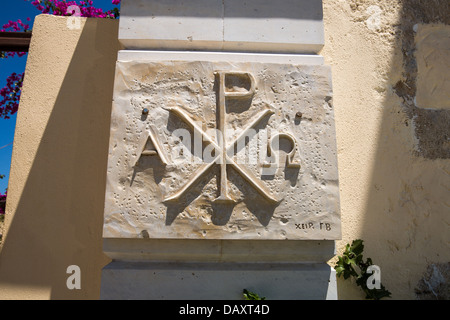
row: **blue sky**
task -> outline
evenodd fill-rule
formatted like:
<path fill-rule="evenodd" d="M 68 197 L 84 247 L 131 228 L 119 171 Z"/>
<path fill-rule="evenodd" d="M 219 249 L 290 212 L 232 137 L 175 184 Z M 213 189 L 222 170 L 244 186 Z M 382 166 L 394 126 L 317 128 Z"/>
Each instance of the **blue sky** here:
<path fill-rule="evenodd" d="M 7 188 L 10 168 L 11 163 L 12 145 L 7 145 L 13 142 L 16 119 L 16 114 L 10 119 L 6 120 L 0 119 L 0 174 L 5 175 L 5 179 L 0 179 L 0 193 L 4 193 L 5 189 Z M 17 19 L 21 19 L 32 27 L 34 21 L 34 17 L 41 13 L 31 4 L 31 0 L 0 0 L 0 27 L 10 20 L 16 21 Z M 4 59 L 0 59 L 0 89 L 6 85 L 6 79 L 12 72 L 21 73 L 25 70 L 27 55 L 24 56 Z M 112 4 L 112 0 L 94 0 L 94 6 L 108 10 L 116 7 Z M 31 18 L 31 22 L 26 22 L 27 17 Z"/>

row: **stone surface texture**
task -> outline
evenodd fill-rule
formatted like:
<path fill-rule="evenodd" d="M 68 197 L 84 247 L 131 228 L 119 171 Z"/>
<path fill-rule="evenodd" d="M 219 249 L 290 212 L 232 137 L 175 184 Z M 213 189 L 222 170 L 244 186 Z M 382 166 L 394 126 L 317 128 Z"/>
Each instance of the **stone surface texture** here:
<path fill-rule="evenodd" d="M 290 239 L 331 240 L 340 238 L 340 212 L 337 162 L 330 68 L 322 65 L 310 66 L 282 64 L 237 63 L 202 61 L 194 62 L 172 61 L 119 61 L 117 65 L 112 116 L 105 212 L 104 238 L 229 239 Z M 209 147 L 221 145 L 222 138 L 213 131 L 223 128 L 223 142 L 229 149 L 226 165 L 204 160 Z M 203 137 L 203 144 L 197 147 L 188 139 L 177 136 L 178 129 Z M 268 151 L 278 162 L 272 171 L 263 171 Z M 230 147 L 249 128 L 255 130 L 240 147 Z M 280 134 L 279 148 L 268 148 L 268 141 Z M 225 73 L 224 84 L 216 73 Z M 220 110 L 222 92 L 225 114 Z M 201 150 L 200 156 L 194 152 L 196 148 Z"/>
<path fill-rule="evenodd" d="M 441 109 L 450 110 L 450 79 L 449 74 L 441 71 L 450 69 L 450 25 L 438 24 L 425 25 L 421 24 L 417 26 L 417 33 L 415 38 L 417 50 L 415 53 L 417 62 L 418 73 L 417 80 L 417 84 L 416 105 L 421 108 L 430 109 Z"/>
<path fill-rule="evenodd" d="M 325 264 L 304 264 L 300 263 L 282 264 L 261 263 L 257 264 L 238 263 L 208 264 L 186 263 L 157 263 L 116 262 L 105 267 L 102 274 L 102 290 L 101 299 L 110 300 L 141 300 L 145 299 L 156 300 L 186 300 L 186 298 L 198 300 L 243 300 L 242 289 L 247 289 L 260 295 L 268 300 L 295 300 L 300 298 L 304 300 L 337 300 L 335 271 Z"/>
<path fill-rule="evenodd" d="M 247 52 L 279 52 L 316 53 L 320 51 L 324 44 L 322 0 L 281 0 L 277 1 L 263 0 L 192 0 L 188 1 L 166 0 L 135 0 L 123 2 L 121 6 L 121 17 L 119 33 L 119 40 L 126 49 L 148 49 L 217 50 Z"/>

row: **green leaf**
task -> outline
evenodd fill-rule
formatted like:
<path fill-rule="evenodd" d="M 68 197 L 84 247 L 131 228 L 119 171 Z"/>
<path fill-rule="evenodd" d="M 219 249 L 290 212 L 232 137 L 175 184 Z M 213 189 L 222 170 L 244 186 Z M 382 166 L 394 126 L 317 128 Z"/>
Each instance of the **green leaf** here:
<path fill-rule="evenodd" d="M 243 290 L 243 295 L 246 301 L 247 300 L 265 300 L 265 297 L 259 297 L 259 295 L 250 291 L 249 291 L 246 289 Z"/>
<path fill-rule="evenodd" d="M 339 277 L 344 273 L 346 269 L 345 266 L 338 264 L 336 264 L 334 268 L 336 272 L 337 277 Z"/>
<path fill-rule="evenodd" d="M 356 256 L 361 255 L 364 249 L 363 240 L 358 239 L 353 241 L 351 246 L 350 249 Z"/>
<path fill-rule="evenodd" d="M 367 299 L 377 300 L 381 300 L 382 298 L 386 298 L 391 297 L 391 292 L 385 289 L 385 288 L 381 283 L 380 288 L 381 289 L 371 289 L 365 288 L 366 298 Z"/>

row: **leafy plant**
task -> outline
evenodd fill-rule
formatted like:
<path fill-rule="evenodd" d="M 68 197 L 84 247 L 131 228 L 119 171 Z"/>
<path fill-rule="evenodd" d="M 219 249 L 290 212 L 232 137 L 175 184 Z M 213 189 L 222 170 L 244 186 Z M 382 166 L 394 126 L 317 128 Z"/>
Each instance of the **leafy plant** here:
<path fill-rule="evenodd" d="M 367 271 L 369 266 L 373 265 L 372 259 L 369 258 L 364 262 L 362 253 L 364 249 L 363 240 L 358 239 L 353 241 L 351 245 L 347 244 L 342 256 L 338 256 L 338 261 L 335 266 L 335 269 L 338 277 L 343 276 L 345 280 L 353 276 L 356 280 L 356 284 L 362 288 L 366 295 L 366 299 L 379 300 L 386 297 L 390 297 L 391 293 L 380 283 L 380 289 L 375 288 L 371 289 L 368 288 L 367 283 L 371 273 Z"/>
<path fill-rule="evenodd" d="M 265 300 L 265 297 L 261 297 L 257 294 L 247 290 L 248 289 L 244 289 L 243 291 L 243 295 L 246 301 L 247 300 Z"/>

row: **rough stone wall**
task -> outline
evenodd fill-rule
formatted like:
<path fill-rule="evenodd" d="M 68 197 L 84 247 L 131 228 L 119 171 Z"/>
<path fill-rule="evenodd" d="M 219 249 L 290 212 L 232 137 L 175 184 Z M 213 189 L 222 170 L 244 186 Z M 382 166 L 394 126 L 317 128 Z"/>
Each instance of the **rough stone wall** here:
<path fill-rule="evenodd" d="M 447 32 L 450 14 L 448 1 L 426 1 L 406 0 L 388 1 L 356 0 L 352 1 L 324 0 L 325 48 L 321 53 L 332 67 L 333 73 L 334 102 L 336 113 L 338 153 L 342 210 L 343 239 L 337 243 L 338 254 L 342 252 L 344 245 L 359 237 L 365 241 L 365 257 L 371 257 L 381 269 L 382 282 L 393 294 L 393 299 L 414 299 L 429 265 L 450 261 L 448 245 L 450 170 L 448 141 L 450 126 L 447 95 L 448 87 L 448 69 L 438 67 L 449 63 Z M 365 296 L 352 282 L 339 279 L 338 286 L 340 299 L 361 299 Z M 438 29 L 444 36 L 433 41 L 439 45 L 431 55 L 424 51 L 423 40 L 430 42 L 432 38 L 422 35 L 430 28 Z M 433 99 L 441 97 L 439 101 L 431 105 L 418 107 L 417 101 L 427 101 L 420 97 L 423 83 L 434 83 L 431 87 Z M 434 74 L 426 68 L 435 64 Z M 421 63 L 426 66 L 422 73 Z"/>
<path fill-rule="evenodd" d="M 420 61 L 417 60 L 423 57 L 417 56 L 422 39 L 418 39 L 417 34 L 422 25 L 433 26 L 439 30 L 450 30 L 450 3 L 445 0 L 403 0 L 400 12 L 400 23 L 397 30 L 401 36 L 401 48 L 404 68 L 403 77 L 395 84 L 394 88 L 397 95 L 402 98 L 404 111 L 410 119 L 414 119 L 415 133 L 418 145 L 416 150 L 419 156 L 432 159 L 440 158 L 445 159 L 450 158 L 450 104 L 450 98 L 446 96 L 446 101 L 441 101 L 448 107 L 442 110 L 439 106 L 431 104 L 421 107 L 417 106 L 416 97 L 419 90 L 418 84 Z M 438 66 L 440 59 L 429 55 L 439 50 L 447 52 L 441 58 L 447 62 L 447 69 L 450 65 L 449 60 L 450 49 L 449 42 L 449 31 L 447 31 L 446 36 L 442 33 L 441 43 L 447 46 L 446 50 L 435 45 L 432 52 L 428 52 L 427 56 L 431 58 L 429 64 Z M 450 92 L 450 82 L 447 75 L 447 84 L 439 90 Z M 426 79 L 434 83 L 434 79 L 442 81 L 443 80 L 435 77 Z M 441 74 L 447 73 L 443 68 Z M 438 91 L 433 93 L 438 96 Z"/>

